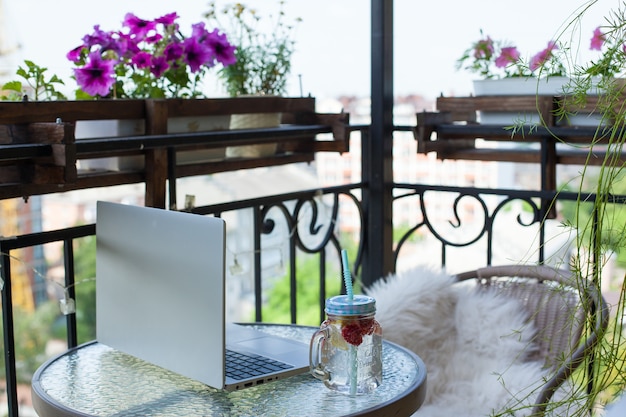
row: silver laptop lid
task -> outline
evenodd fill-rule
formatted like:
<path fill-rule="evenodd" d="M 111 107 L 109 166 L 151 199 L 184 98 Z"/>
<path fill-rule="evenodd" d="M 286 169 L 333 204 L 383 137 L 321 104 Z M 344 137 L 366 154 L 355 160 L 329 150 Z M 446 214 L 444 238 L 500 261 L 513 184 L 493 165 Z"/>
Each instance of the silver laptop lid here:
<path fill-rule="evenodd" d="M 97 203 L 97 243 L 96 288 L 97 340 L 114 348 L 217 388 L 224 386 L 224 298 L 225 224 L 222 219 L 180 212 L 102 202 Z"/>

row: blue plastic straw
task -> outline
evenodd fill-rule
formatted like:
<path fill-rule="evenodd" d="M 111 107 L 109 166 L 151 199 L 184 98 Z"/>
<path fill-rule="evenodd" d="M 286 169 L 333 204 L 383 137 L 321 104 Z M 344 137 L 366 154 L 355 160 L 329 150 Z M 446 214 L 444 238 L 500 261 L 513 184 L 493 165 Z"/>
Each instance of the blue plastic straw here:
<path fill-rule="evenodd" d="M 349 350 L 350 372 L 350 394 L 355 395 L 357 391 L 357 375 L 358 371 L 357 354 L 357 347 L 351 344 L 350 345 Z M 342 257 L 342 264 L 343 276 L 347 294 L 349 302 L 352 302 L 354 298 L 352 279 L 348 261 L 347 252 L 344 248 L 341 253 Z"/>
<path fill-rule="evenodd" d="M 347 294 L 349 300 L 352 301 L 354 297 L 352 279 L 348 261 L 347 252 L 344 248 L 341 252 L 342 258 L 342 266 L 343 276 Z"/>

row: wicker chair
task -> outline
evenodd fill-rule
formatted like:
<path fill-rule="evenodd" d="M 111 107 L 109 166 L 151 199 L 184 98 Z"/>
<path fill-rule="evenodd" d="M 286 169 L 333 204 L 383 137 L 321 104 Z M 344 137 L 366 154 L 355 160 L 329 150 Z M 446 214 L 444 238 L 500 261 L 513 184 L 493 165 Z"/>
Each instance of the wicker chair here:
<path fill-rule="evenodd" d="M 552 376 L 541 389 L 533 407 L 532 416 L 543 416 L 547 406 L 558 387 L 569 378 L 576 369 L 584 362 L 584 358 L 598 342 L 608 323 L 608 308 L 601 294 L 595 285 L 588 280 L 577 279 L 570 271 L 545 266 L 531 265 L 507 265 L 503 266 L 490 266 L 458 274 L 456 277 L 459 282 L 474 279 L 483 289 L 492 289 L 521 300 L 531 316 L 537 330 L 536 340 L 538 347 L 537 351 L 529 353 L 528 360 L 543 359 L 545 366 L 554 369 Z M 588 317 L 594 317 L 593 325 L 585 324 Z"/>

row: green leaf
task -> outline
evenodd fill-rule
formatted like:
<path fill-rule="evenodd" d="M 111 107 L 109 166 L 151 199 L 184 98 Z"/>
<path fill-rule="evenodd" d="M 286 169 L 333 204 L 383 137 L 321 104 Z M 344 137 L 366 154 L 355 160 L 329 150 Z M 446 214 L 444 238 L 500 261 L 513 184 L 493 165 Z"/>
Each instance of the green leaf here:
<path fill-rule="evenodd" d="M 77 100 L 92 100 L 96 97 L 94 97 L 85 92 L 81 89 L 79 89 L 75 91 L 75 96 Z"/>
<path fill-rule="evenodd" d="M 23 93 L 23 87 L 21 82 L 17 81 L 10 81 L 3 85 L 2 89 L 5 90 L 15 91 L 19 93 Z"/>
<path fill-rule="evenodd" d="M 29 73 L 21 67 L 20 66 L 16 72 L 16 74 L 26 79 L 30 78 L 29 77 Z"/>

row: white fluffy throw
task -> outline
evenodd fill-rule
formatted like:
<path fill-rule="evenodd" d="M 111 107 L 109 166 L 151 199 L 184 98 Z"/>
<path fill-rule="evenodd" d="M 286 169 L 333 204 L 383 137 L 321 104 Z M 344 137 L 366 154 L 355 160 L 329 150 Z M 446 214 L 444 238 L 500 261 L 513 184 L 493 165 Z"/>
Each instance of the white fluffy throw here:
<path fill-rule="evenodd" d="M 366 292 L 377 300 L 376 316 L 381 324 L 385 338 L 410 349 L 422 358 L 427 368 L 427 394 L 424 404 L 415 415 L 420 417 L 481 416 L 497 415 L 507 410 L 506 415 L 517 416 L 530 415 L 529 405 L 533 404 L 546 372 L 540 362 L 527 362 L 523 360 L 525 352 L 532 348 L 532 340 L 535 330 L 528 322 L 527 314 L 516 300 L 483 291 L 477 292 L 472 284 L 453 284 L 454 277 L 425 268 L 417 268 L 398 275 L 393 275 L 375 284 Z"/>

